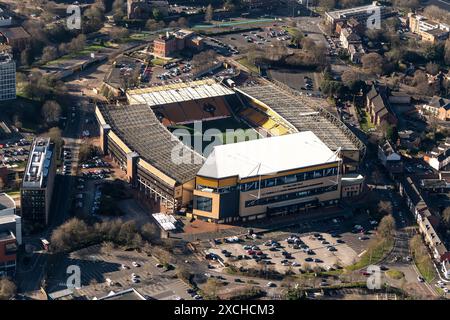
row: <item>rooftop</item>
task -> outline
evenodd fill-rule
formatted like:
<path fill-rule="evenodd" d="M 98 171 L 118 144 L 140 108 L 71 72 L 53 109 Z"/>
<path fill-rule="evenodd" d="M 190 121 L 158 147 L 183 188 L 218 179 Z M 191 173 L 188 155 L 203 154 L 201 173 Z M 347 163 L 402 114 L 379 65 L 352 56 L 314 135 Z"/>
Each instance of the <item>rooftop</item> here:
<path fill-rule="evenodd" d="M 6 52 L 0 52 L 0 64 L 9 63 L 13 61 L 13 59 L 12 55 Z"/>
<path fill-rule="evenodd" d="M 308 97 L 301 95 L 294 91 L 287 88 L 283 88 L 275 84 L 267 83 L 268 84 L 249 85 L 237 87 L 239 91 L 250 97 L 258 100 L 268 106 L 296 128 L 299 131 L 311 131 L 332 150 L 336 150 L 341 147 L 344 150 L 364 150 L 364 144 L 338 119 L 323 108 L 327 103 L 324 99 Z"/>
<path fill-rule="evenodd" d="M 0 234 L 0 241 L 5 241 L 12 240 L 16 239 L 16 238 L 12 232 L 8 231 L 1 231 Z"/>
<path fill-rule="evenodd" d="M 153 87 L 141 89 L 129 90 L 127 94 L 130 104 L 146 104 L 151 107 L 159 105 L 186 101 L 195 100 L 234 94 L 233 91 L 211 79 L 203 80 Z"/>
<path fill-rule="evenodd" d="M 182 183 L 193 179 L 204 160 L 202 156 L 186 146 L 163 126 L 149 107 L 144 104 L 139 104 L 135 105 L 99 105 L 98 107 L 107 124 L 111 126 L 113 132 L 133 151 L 137 153 L 147 162 L 178 182 Z M 173 150 L 183 151 L 182 163 L 176 163 L 173 158 Z"/>
<path fill-rule="evenodd" d="M 380 7 L 375 2 L 371 4 L 363 6 L 356 7 L 339 10 L 326 12 L 326 14 L 330 16 L 335 19 L 345 18 L 348 16 L 352 17 L 350 16 L 360 13 L 364 13 L 371 14 L 371 10 L 376 9 L 374 8 Z"/>
<path fill-rule="evenodd" d="M 50 143 L 50 138 L 38 137 L 33 143 L 24 175 L 22 187 L 27 188 L 43 188 L 46 186 L 49 170 L 51 164 L 53 151 L 53 147 Z"/>
<path fill-rule="evenodd" d="M 19 39 L 31 38 L 30 34 L 22 27 L 4 27 L 0 28 L 0 33 L 4 35 L 6 38 L 14 40 Z"/>
<path fill-rule="evenodd" d="M 322 164 L 338 162 L 341 159 L 332 151 L 311 131 L 307 131 L 297 133 L 224 145 L 215 146 L 212 152 L 198 173 L 197 175 L 219 179 L 227 177 L 238 176 L 240 179 L 262 175 L 273 174 L 279 172 Z"/>
<path fill-rule="evenodd" d="M 12 208 L 16 208 L 15 202 L 10 196 L 5 193 L 0 193 L 0 210 L 2 210 Z"/>
<path fill-rule="evenodd" d="M 94 300 L 131 300 L 135 301 L 142 300 L 148 300 L 136 290 L 133 287 L 129 289 L 118 292 L 111 291 L 108 295 L 97 299 L 94 298 Z"/>

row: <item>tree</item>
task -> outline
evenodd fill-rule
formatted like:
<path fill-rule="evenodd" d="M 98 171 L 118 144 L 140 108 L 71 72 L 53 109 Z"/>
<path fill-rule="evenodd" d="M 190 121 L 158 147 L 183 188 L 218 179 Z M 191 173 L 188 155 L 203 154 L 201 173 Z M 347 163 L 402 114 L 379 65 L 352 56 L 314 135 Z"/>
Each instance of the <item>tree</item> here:
<path fill-rule="evenodd" d="M 179 27 L 178 23 L 176 22 L 178 21 L 171 21 L 168 26 L 168 27 L 173 29 Z"/>
<path fill-rule="evenodd" d="M 442 219 L 445 224 L 449 227 L 450 227 L 450 207 L 446 207 L 442 213 Z"/>
<path fill-rule="evenodd" d="M 321 83 L 320 88 L 321 86 L 321 91 L 325 94 L 329 96 L 338 96 L 342 93 L 343 89 L 343 87 L 342 83 L 338 81 L 328 80 L 323 80 Z"/>
<path fill-rule="evenodd" d="M 62 138 L 62 134 L 61 129 L 60 129 L 57 127 L 54 127 L 50 128 L 46 135 L 46 136 L 50 137 L 50 139 L 55 145 L 55 149 L 58 150 L 61 148 L 63 142 Z"/>
<path fill-rule="evenodd" d="M 163 16 L 162 12 L 157 8 L 154 8 L 152 12 L 152 15 L 154 19 L 158 21 L 162 20 Z"/>
<path fill-rule="evenodd" d="M 86 162 L 97 154 L 97 150 L 94 145 L 87 144 L 83 143 L 85 144 L 81 144 L 79 151 L 79 161 L 82 162 Z"/>
<path fill-rule="evenodd" d="M 377 211 L 383 215 L 390 215 L 393 213 L 393 209 L 392 204 L 390 201 L 380 200 L 377 206 Z"/>
<path fill-rule="evenodd" d="M 159 228 L 156 224 L 152 223 L 146 223 L 141 227 L 141 231 L 142 235 L 147 241 L 152 242 L 160 237 L 160 230 Z"/>
<path fill-rule="evenodd" d="M 179 26 L 179 27 L 183 28 L 187 28 L 189 25 L 188 19 L 187 19 L 184 17 L 180 17 L 177 22 Z"/>
<path fill-rule="evenodd" d="M 213 278 L 208 278 L 208 279 L 202 290 L 206 297 L 212 300 L 218 299 L 217 298 L 217 292 L 223 285 L 223 283 Z"/>
<path fill-rule="evenodd" d="M 125 1 L 123 0 L 116 0 L 113 2 L 112 9 L 113 13 L 117 13 L 119 11 L 123 11 L 125 8 Z"/>
<path fill-rule="evenodd" d="M 58 122 L 61 116 L 61 111 L 62 113 L 61 107 L 56 101 L 52 100 L 47 100 L 44 104 L 41 112 L 45 122 L 48 124 L 46 125 L 52 124 Z"/>
<path fill-rule="evenodd" d="M 419 8 L 420 6 L 420 1 L 418 0 L 392 0 L 393 5 L 396 7 L 404 8 L 413 10 Z"/>
<path fill-rule="evenodd" d="M 125 28 L 113 28 L 110 32 L 111 39 L 115 41 L 115 42 L 119 42 L 128 37 L 129 35 L 129 30 Z"/>
<path fill-rule="evenodd" d="M 383 217 L 380 222 L 378 226 L 377 231 L 378 235 L 383 239 L 392 239 L 394 235 L 396 227 L 395 221 L 394 217 L 390 214 L 388 215 Z"/>
<path fill-rule="evenodd" d="M 0 191 L 4 191 L 4 189 L 6 185 L 4 179 L 0 177 Z"/>
<path fill-rule="evenodd" d="M 349 70 L 344 71 L 341 77 L 343 82 L 350 90 L 354 92 L 358 92 L 362 87 L 364 83 L 362 80 L 362 76 L 360 72 L 349 69 Z"/>
<path fill-rule="evenodd" d="M 86 36 L 83 34 L 81 34 L 71 40 L 67 45 L 67 50 L 72 53 L 74 53 L 82 50 L 85 48 L 86 40 Z"/>
<path fill-rule="evenodd" d="M 438 64 L 432 62 L 428 62 L 426 66 L 426 70 L 429 74 L 433 75 L 437 75 L 440 69 Z"/>
<path fill-rule="evenodd" d="M 52 61 L 58 57 L 58 50 L 56 47 L 52 46 L 47 46 L 45 47 L 44 47 L 41 60 L 44 62 Z"/>
<path fill-rule="evenodd" d="M 361 60 L 362 62 L 363 68 L 368 72 L 374 75 L 383 73 L 383 66 L 384 60 L 382 56 L 377 53 L 370 53 L 364 55 Z"/>
<path fill-rule="evenodd" d="M 147 19 L 146 25 L 145 25 L 148 30 L 151 31 L 155 31 L 159 30 L 159 26 L 157 21 L 153 19 L 149 19 L 148 21 Z"/>
<path fill-rule="evenodd" d="M 88 34 L 99 30 L 103 27 L 103 23 L 105 18 L 105 8 L 103 2 L 97 1 L 87 9 L 84 12 L 82 22 L 83 20 L 82 30 L 84 34 Z"/>
<path fill-rule="evenodd" d="M 450 12 L 444 9 L 442 9 L 434 5 L 429 5 L 431 6 L 427 6 L 424 10 L 424 15 L 429 18 L 433 20 L 438 21 L 444 23 L 448 23 L 449 20 L 450 22 Z"/>
<path fill-rule="evenodd" d="M 32 54 L 32 51 L 30 47 L 26 47 L 21 53 L 20 57 L 20 61 L 21 65 L 26 66 L 32 65 L 34 58 Z"/>
<path fill-rule="evenodd" d="M 16 292 L 17 289 L 15 283 L 10 280 L 7 278 L 1 278 L 0 281 L 0 300 L 6 300 L 10 299 L 15 296 Z"/>
<path fill-rule="evenodd" d="M 444 55 L 445 63 L 448 65 L 450 65 L 450 38 L 446 40 L 445 45 L 445 51 Z"/>
<path fill-rule="evenodd" d="M 53 252 L 65 252 L 82 246 L 88 244 L 91 238 L 91 233 L 88 227 L 85 222 L 76 218 L 72 218 L 53 231 L 51 238 L 51 248 Z"/>
<path fill-rule="evenodd" d="M 296 29 L 295 28 L 292 32 L 291 37 L 291 43 L 297 47 L 298 48 L 302 42 L 302 40 L 304 37 L 304 36 L 302 32 Z"/>
<path fill-rule="evenodd" d="M 209 4 L 208 7 L 207 7 L 205 12 L 205 16 L 204 20 L 207 22 L 211 22 L 213 18 L 214 12 L 214 10 L 211 4 Z"/>
<path fill-rule="evenodd" d="M 417 70 L 414 74 L 413 83 L 416 88 L 416 89 L 419 94 L 425 95 L 429 93 L 429 89 L 428 78 L 425 72 L 421 71 L 422 70 Z"/>
<path fill-rule="evenodd" d="M 332 9 L 336 7 L 336 1 L 334 0 L 319 0 L 319 6 L 324 9 L 327 10 L 328 10 Z"/>

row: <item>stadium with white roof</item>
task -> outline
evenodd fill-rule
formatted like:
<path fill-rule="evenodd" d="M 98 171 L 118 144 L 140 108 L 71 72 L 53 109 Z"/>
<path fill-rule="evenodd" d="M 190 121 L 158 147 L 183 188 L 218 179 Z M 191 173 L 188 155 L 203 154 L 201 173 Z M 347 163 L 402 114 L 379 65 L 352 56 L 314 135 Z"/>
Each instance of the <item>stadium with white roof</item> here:
<path fill-rule="evenodd" d="M 336 205 L 344 194 L 341 189 L 341 179 L 348 173 L 355 172 L 360 160 L 364 155 L 365 147 L 344 124 L 321 108 L 320 100 L 309 97 L 301 97 L 281 85 L 263 80 L 259 83 L 230 88 L 211 79 L 131 90 L 127 92 L 127 104 L 108 104 L 96 106 L 96 116 L 100 129 L 102 151 L 114 158 L 125 172 L 131 185 L 160 203 L 162 212 L 184 211 L 189 216 L 214 222 L 228 222 L 266 217 L 270 215 L 298 212 L 311 207 Z M 206 152 L 195 148 L 175 134 L 172 129 L 181 127 L 191 130 L 190 125 L 197 122 L 213 127 L 229 128 L 228 124 L 253 130 L 256 135 L 252 138 L 235 136 L 232 141 L 224 140 L 222 130 L 216 138 L 220 143 Z M 358 180 L 357 188 L 362 188 L 362 181 Z"/>

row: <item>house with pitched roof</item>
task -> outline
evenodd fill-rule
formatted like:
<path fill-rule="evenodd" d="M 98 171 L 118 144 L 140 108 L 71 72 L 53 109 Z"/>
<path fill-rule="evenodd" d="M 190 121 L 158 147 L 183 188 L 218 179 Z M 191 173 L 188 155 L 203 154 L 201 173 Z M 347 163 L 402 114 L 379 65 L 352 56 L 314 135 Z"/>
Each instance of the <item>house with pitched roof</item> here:
<path fill-rule="evenodd" d="M 422 109 L 431 114 L 435 116 L 439 119 L 444 121 L 446 120 L 450 120 L 450 99 L 446 99 L 438 96 L 433 96 L 431 100 L 427 103 L 422 106 Z"/>
<path fill-rule="evenodd" d="M 396 115 L 392 112 L 388 96 L 388 88 L 381 86 L 377 86 L 374 84 L 371 89 L 366 96 L 366 110 L 370 115 L 372 123 L 378 126 L 384 123 L 388 123 L 389 125 L 396 126 L 398 121 Z"/>

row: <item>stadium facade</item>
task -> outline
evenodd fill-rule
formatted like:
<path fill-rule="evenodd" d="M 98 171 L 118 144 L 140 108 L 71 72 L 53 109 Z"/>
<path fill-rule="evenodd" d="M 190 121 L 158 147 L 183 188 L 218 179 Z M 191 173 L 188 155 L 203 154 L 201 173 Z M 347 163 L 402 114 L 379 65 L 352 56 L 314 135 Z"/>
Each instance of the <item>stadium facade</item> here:
<path fill-rule="evenodd" d="M 194 195 L 193 215 L 197 218 L 205 218 L 212 221 L 227 222 L 265 217 L 269 215 L 296 212 L 312 207 L 333 205 L 337 204 L 340 198 L 340 183 L 339 164 L 341 159 L 333 152 L 311 131 L 303 132 L 231 144 L 216 146 L 197 174 Z"/>
<path fill-rule="evenodd" d="M 295 212 L 311 207 L 335 205 L 341 197 L 341 177 L 347 173 L 355 172 L 366 148 L 341 121 L 320 108 L 320 100 L 309 97 L 300 97 L 279 85 L 265 81 L 256 85 L 229 88 L 211 79 L 132 90 L 127 91 L 128 104 L 101 104 L 96 106 L 96 117 L 100 128 L 101 146 L 104 153 L 110 155 L 125 172 L 131 185 L 157 201 L 169 211 L 183 211 L 194 217 L 216 222 L 225 222 L 258 218 L 276 214 Z M 187 145 L 168 129 L 172 126 L 183 126 L 198 121 L 208 121 L 232 118 L 256 131 L 261 136 L 266 138 L 215 146 L 206 158 L 202 152 Z M 350 188 L 353 180 L 347 179 L 346 187 Z M 361 178 L 356 180 L 361 187 Z"/>

